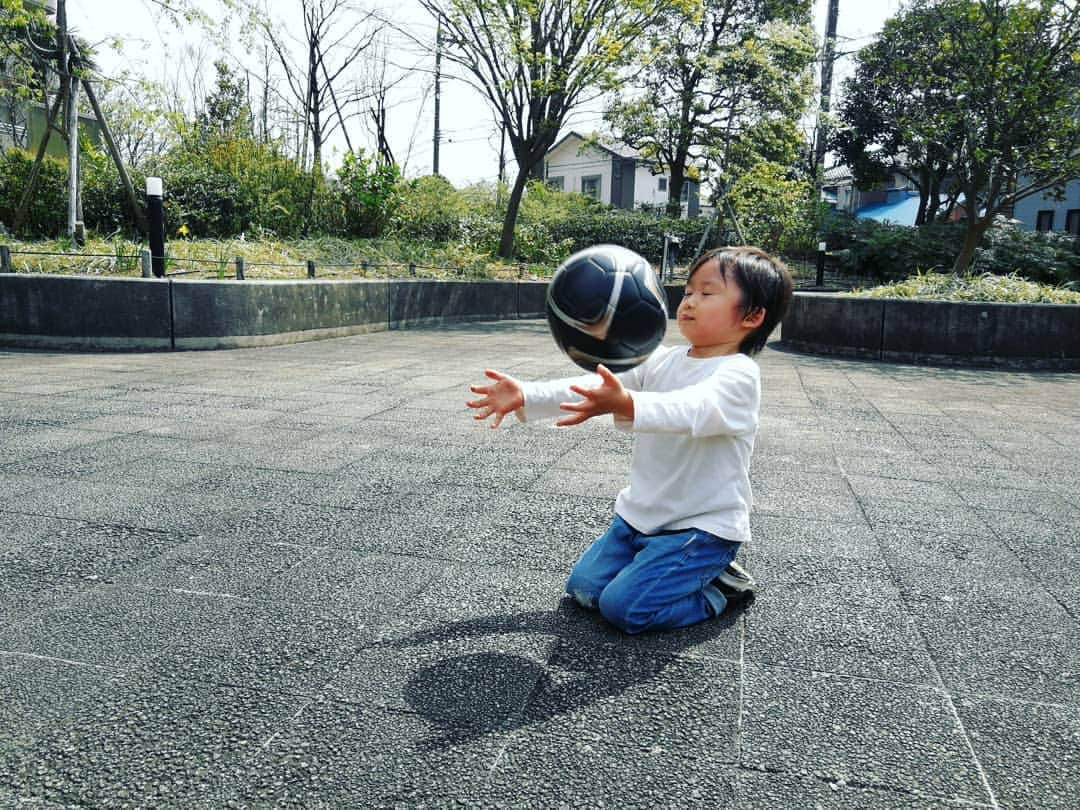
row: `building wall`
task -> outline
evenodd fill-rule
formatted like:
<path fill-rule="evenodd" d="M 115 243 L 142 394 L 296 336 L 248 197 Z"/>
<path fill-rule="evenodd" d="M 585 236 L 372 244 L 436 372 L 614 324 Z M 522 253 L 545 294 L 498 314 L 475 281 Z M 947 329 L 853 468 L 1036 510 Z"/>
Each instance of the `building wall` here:
<path fill-rule="evenodd" d="M 653 175 L 647 167 L 638 165 L 635 175 L 635 206 L 647 205 L 655 207 L 661 207 L 667 204 L 668 194 L 666 190 L 666 185 L 669 179 L 666 175 Z M 665 182 L 665 190 L 661 191 L 659 187 L 662 178 Z"/>
<path fill-rule="evenodd" d="M 599 200 L 607 204 L 627 209 L 639 208 L 644 205 L 661 209 L 668 201 L 667 185 L 670 179 L 665 175 L 654 175 L 639 159 L 618 156 L 609 151 L 590 146 L 582 149 L 582 141 L 576 138 L 569 138 L 548 153 L 545 166 L 545 176 L 549 183 L 559 184 L 564 191 L 582 192 L 584 179 L 590 177 L 599 178 Z M 697 184 L 690 184 L 689 204 L 684 201 L 682 205 L 682 216 L 701 214 Z M 660 189 L 662 179 L 666 189 Z"/>
<path fill-rule="evenodd" d="M 586 148 L 579 154 L 582 142 L 572 138 L 567 140 L 549 153 L 546 159 L 545 177 L 549 181 L 561 178 L 563 191 L 582 192 L 582 183 L 585 178 L 599 176 L 599 199 L 608 204 L 612 198 L 612 155 L 608 152 L 591 146 Z"/>
<path fill-rule="evenodd" d="M 9 117 L 5 102 L 0 102 L 0 150 L 16 146 L 24 146 L 29 152 L 35 152 L 46 128 L 47 116 L 45 108 L 38 103 L 32 103 L 26 106 L 21 114 L 17 115 L 20 129 L 15 138 L 8 129 Z M 96 145 L 100 147 L 103 143 L 99 124 L 96 117 L 80 114 L 79 119 L 80 138 L 88 138 Z M 63 160 L 67 159 L 67 146 L 63 136 L 54 131 L 50 137 L 46 154 Z M 28 139 L 22 129 L 29 129 Z"/>
<path fill-rule="evenodd" d="M 1061 201 L 1052 200 L 1047 194 L 1037 194 L 1026 198 L 1016 203 L 1013 214 L 1014 218 L 1020 221 L 1024 228 L 1031 230 L 1035 229 L 1039 211 L 1050 210 L 1054 212 L 1052 227 L 1053 231 L 1064 231 L 1066 227 L 1067 215 L 1069 210 L 1080 210 L 1080 180 L 1073 180 L 1066 184 L 1065 191 L 1065 199 Z"/>

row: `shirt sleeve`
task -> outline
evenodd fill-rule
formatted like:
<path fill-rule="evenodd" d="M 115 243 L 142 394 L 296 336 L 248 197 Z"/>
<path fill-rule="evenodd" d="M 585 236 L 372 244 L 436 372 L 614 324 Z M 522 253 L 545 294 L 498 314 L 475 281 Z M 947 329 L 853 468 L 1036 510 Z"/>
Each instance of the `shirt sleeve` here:
<path fill-rule="evenodd" d="M 581 397 L 570 389 L 571 384 L 583 387 L 596 387 L 602 382 L 598 374 L 587 374 L 576 377 L 540 382 L 522 382 L 525 405 L 517 411 L 518 418 L 523 421 L 559 417 L 568 414 L 559 408 L 560 403 L 580 401 Z M 642 367 L 640 366 L 615 375 L 627 390 L 634 391 L 640 390 L 642 383 Z"/>
<path fill-rule="evenodd" d="M 628 420 L 618 420 L 620 426 L 637 432 L 682 434 L 697 437 L 752 434 L 757 431 L 760 396 L 760 381 L 755 369 L 735 365 L 719 370 L 704 381 L 681 389 L 663 392 L 638 391 L 632 394 L 634 402 L 634 418 L 631 425 Z"/>
<path fill-rule="evenodd" d="M 599 375 L 589 374 L 576 377 L 538 382 L 523 382 L 522 387 L 525 403 L 518 411 L 519 417 L 524 421 L 556 417 L 565 413 L 558 408 L 560 403 L 580 400 L 580 396 L 569 389 L 572 384 L 587 387 L 594 387 L 600 383 Z"/>

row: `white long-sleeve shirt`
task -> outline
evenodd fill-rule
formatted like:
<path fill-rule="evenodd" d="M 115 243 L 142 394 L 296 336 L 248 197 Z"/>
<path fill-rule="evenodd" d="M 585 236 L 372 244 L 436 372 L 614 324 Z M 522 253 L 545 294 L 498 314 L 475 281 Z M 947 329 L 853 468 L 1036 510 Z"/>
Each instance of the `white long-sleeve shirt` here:
<path fill-rule="evenodd" d="M 618 494 L 615 511 L 634 528 L 647 534 L 680 529 L 697 528 L 737 543 L 750 540 L 749 516 L 752 505 L 749 466 L 757 430 L 760 399 L 760 376 L 757 364 L 747 355 L 738 354 L 709 358 L 690 358 L 687 346 L 661 347 L 638 367 L 617 375 L 634 400 L 634 420 L 616 417 L 615 426 L 634 431 L 635 437 L 629 485 Z M 598 386 L 599 375 L 585 376 L 547 382 L 523 383 L 525 420 L 565 415 L 558 403 L 580 400 L 569 385 Z"/>

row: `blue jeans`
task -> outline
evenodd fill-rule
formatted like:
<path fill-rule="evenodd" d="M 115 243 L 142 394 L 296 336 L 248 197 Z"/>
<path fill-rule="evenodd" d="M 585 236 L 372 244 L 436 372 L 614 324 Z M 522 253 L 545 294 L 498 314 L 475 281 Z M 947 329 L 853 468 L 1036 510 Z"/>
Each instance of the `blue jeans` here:
<path fill-rule="evenodd" d="M 590 545 L 574 567 L 568 579 L 566 590 L 582 606 L 598 610 L 608 621 L 629 634 L 688 626 L 722 613 L 726 604 L 726 598 L 711 582 L 736 555 L 740 544 L 694 529 L 650 535 L 640 533 L 616 515 L 608 529 Z"/>

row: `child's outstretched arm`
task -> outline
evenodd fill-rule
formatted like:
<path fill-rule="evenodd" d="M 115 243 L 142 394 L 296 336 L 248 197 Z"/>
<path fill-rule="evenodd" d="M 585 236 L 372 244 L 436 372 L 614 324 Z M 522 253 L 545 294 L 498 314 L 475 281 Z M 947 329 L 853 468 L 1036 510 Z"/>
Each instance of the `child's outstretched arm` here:
<path fill-rule="evenodd" d="M 474 419 L 482 421 L 493 415 L 494 419 L 489 427 L 498 428 L 505 415 L 515 411 L 524 405 L 524 394 L 520 383 L 512 377 L 490 369 L 485 369 L 484 374 L 494 382 L 484 385 L 470 385 L 470 391 L 481 396 L 465 403 L 470 408 L 477 409 L 478 413 L 474 415 Z"/>
<path fill-rule="evenodd" d="M 555 423 L 559 426 L 569 426 L 578 424 L 596 416 L 611 414 L 632 421 L 634 416 L 634 403 L 633 398 L 616 375 L 601 364 L 597 366 L 597 373 L 601 379 L 600 385 L 591 388 L 576 384 L 570 386 L 570 390 L 582 397 L 580 401 L 561 403 L 559 408 L 572 413 L 568 416 L 564 416 Z"/>

